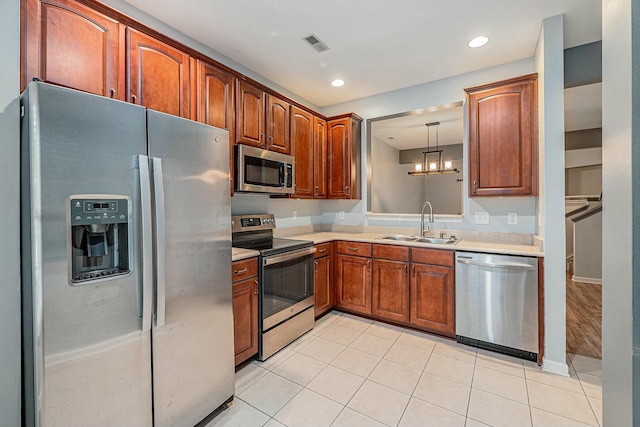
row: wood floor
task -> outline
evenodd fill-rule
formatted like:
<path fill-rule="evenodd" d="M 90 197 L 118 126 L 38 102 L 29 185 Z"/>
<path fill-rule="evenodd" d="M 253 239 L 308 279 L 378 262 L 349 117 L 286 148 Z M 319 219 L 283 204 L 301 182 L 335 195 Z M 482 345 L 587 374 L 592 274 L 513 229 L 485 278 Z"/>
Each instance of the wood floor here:
<path fill-rule="evenodd" d="M 602 286 L 571 281 L 571 274 L 567 272 L 566 283 L 566 310 L 567 352 L 591 357 L 602 358 L 602 297 L 601 292 Z"/>

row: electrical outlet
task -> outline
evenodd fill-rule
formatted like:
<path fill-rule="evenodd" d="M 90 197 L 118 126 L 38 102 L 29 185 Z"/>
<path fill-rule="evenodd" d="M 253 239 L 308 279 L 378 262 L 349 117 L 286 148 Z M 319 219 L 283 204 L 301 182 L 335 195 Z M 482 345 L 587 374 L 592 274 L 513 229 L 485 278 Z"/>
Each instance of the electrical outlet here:
<path fill-rule="evenodd" d="M 475 223 L 477 224 L 481 224 L 488 225 L 490 222 L 490 217 L 489 213 L 485 212 L 476 212 L 475 215 Z"/>
<path fill-rule="evenodd" d="M 508 225 L 517 225 L 518 223 L 518 213 L 514 212 L 509 212 L 507 215 L 507 219 Z"/>
<path fill-rule="evenodd" d="M 341 210 L 340 212 L 339 210 L 339 219 L 344 220 L 345 218 L 345 211 Z"/>
<path fill-rule="evenodd" d="M 297 219 L 297 212 L 298 211 L 294 210 L 292 212 L 292 219 L 295 220 Z"/>

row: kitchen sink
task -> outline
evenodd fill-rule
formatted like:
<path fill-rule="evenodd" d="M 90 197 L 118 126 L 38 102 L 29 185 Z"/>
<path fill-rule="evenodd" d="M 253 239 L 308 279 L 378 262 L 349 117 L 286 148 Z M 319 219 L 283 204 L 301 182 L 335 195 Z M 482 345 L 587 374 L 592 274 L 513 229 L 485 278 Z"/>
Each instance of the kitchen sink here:
<path fill-rule="evenodd" d="M 396 235 L 391 235 L 380 238 L 384 240 L 403 241 L 407 241 L 424 243 L 439 244 L 452 244 L 458 241 L 453 237 L 444 238 L 432 237 L 420 237 L 416 236 Z"/>
<path fill-rule="evenodd" d="M 419 239 L 419 237 L 415 236 L 395 235 L 391 235 L 387 236 L 380 238 L 386 240 L 403 241 L 415 241 Z"/>
<path fill-rule="evenodd" d="M 419 242 L 437 244 L 451 244 L 456 242 L 457 240 L 454 238 L 447 238 L 427 237 L 423 237 L 421 238 L 417 238 L 413 241 Z"/>

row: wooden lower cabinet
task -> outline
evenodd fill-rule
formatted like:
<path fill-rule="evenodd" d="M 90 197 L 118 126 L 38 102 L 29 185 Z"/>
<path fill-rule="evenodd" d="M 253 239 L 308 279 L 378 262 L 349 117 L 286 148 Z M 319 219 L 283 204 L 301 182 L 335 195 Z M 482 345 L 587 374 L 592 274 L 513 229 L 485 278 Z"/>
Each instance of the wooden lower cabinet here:
<path fill-rule="evenodd" d="M 315 260 L 314 280 L 315 288 L 315 317 L 317 318 L 331 309 L 335 303 L 335 293 L 333 288 L 331 285 L 331 257 L 325 256 Z"/>
<path fill-rule="evenodd" d="M 234 344 L 235 364 L 238 365 L 258 353 L 258 280 L 256 276 L 233 283 L 233 298 L 234 332 Z M 257 272 L 257 260 L 253 259 L 254 260 L 234 262 L 234 271 L 241 271 L 245 269 L 247 264 L 255 264 Z M 248 271 L 252 271 L 251 267 Z"/>
<path fill-rule="evenodd" d="M 450 336 L 455 336 L 455 291 L 454 268 L 422 264 L 412 264 L 411 269 L 410 302 L 410 323 L 414 326 L 438 332 Z"/>
<path fill-rule="evenodd" d="M 373 259 L 372 296 L 372 314 L 391 321 L 404 322 L 409 322 L 409 276 L 408 272 L 409 266 L 406 262 L 390 260 Z"/>
<path fill-rule="evenodd" d="M 338 254 L 336 258 L 335 281 L 336 279 L 336 306 L 346 310 L 367 315 L 371 315 L 371 258 Z"/>

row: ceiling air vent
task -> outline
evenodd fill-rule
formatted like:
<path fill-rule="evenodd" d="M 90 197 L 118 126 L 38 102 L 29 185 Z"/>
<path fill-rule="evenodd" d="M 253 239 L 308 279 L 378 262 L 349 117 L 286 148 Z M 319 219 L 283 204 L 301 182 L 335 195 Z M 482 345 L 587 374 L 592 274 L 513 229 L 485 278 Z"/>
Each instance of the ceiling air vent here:
<path fill-rule="evenodd" d="M 329 49 L 330 48 L 315 35 L 313 34 L 303 38 L 307 43 L 319 53 L 321 53 Z"/>

